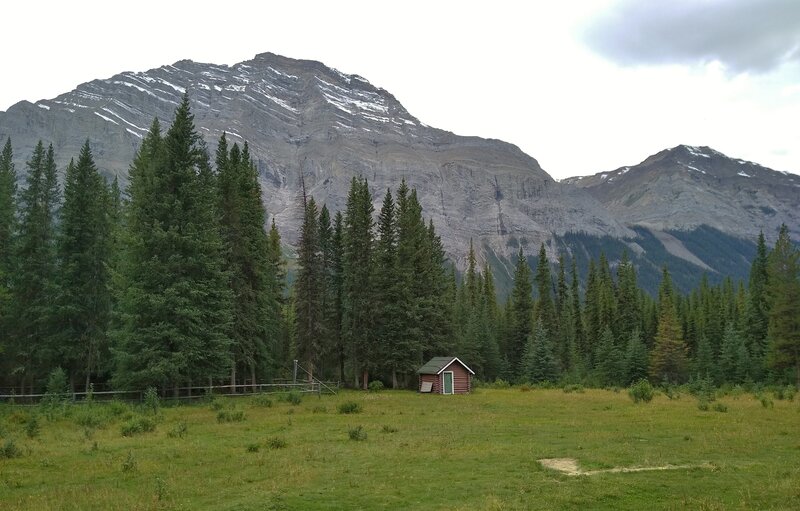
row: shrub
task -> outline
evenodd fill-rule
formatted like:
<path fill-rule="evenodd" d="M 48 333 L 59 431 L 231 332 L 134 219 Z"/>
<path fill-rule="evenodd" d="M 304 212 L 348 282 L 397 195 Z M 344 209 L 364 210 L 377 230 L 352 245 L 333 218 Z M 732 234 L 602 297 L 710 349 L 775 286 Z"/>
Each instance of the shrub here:
<path fill-rule="evenodd" d="M 764 395 L 758 397 L 762 405 L 762 407 L 767 408 L 772 408 L 774 405 L 773 400 L 768 397 Z"/>
<path fill-rule="evenodd" d="M 501 378 L 497 378 L 492 385 L 492 386 L 497 389 L 508 389 L 510 386 L 509 382 L 506 381 Z"/>
<path fill-rule="evenodd" d="M 217 421 L 220 423 L 243 422 L 245 418 L 244 412 L 240 410 L 220 410 L 217 415 Z"/>
<path fill-rule="evenodd" d="M 728 410 L 727 406 L 722 403 L 717 403 L 713 406 L 714 411 L 724 413 L 728 411 Z"/>
<path fill-rule="evenodd" d="M 528 392 L 532 390 L 532 388 L 530 384 L 529 384 L 526 383 L 519 386 L 519 390 L 522 392 Z"/>
<path fill-rule="evenodd" d="M 120 416 L 131 410 L 128 405 L 114 398 L 107 406 L 107 410 L 110 415 L 116 417 Z"/>
<path fill-rule="evenodd" d="M 246 450 L 251 453 L 255 453 L 259 451 L 260 447 L 261 446 L 257 443 L 252 443 L 247 446 Z"/>
<path fill-rule="evenodd" d="M 216 398 L 212 398 L 209 404 L 209 407 L 214 411 L 218 411 L 223 409 L 224 405 L 221 400 Z"/>
<path fill-rule="evenodd" d="M 363 429 L 361 425 L 348 429 L 348 433 L 350 440 L 359 441 L 363 441 L 367 439 L 367 433 Z"/>
<path fill-rule="evenodd" d="M 312 408 L 312 413 L 327 413 L 327 409 L 325 406 L 321 405 L 317 405 Z"/>
<path fill-rule="evenodd" d="M 352 414 L 359 413 L 363 410 L 359 403 L 352 401 L 348 401 L 343 403 L 339 404 L 338 409 L 339 414 Z"/>
<path fill-rule="evenodd" d="M 147 432 L 151 432 L 155 430 L 156 424 L 152 419 L 145 417 L 139 417 L 135 418 L 132 418 L 122 425 L 121 430 L 122 436 L 128 437 Z"/>
<path fill-rule="evenodd" d="M 268 439 L 266 444 L 269 449 L 282 449 L 286 447 L 287 443 L 285 439 L 277 437 L 273 437 Z"/>
<path fill-rule="evenodd" d="M 168 433 L 168 437 L 173 438 L 184 438 L 188 433 L 188 427 L 186 422 L 181 421 L 172 427 Z"/>
<path fill-rule="evenodd" d="M 88 428 L 99 428 L 105 425 L 107 419 L 94 406 L 80 411 L 75 415 L 73 419 L 76 424 Z"/>
<path fill-rule="evenodd" d="M 35 415 L 31 415 L 28 421 L 27 421 L 25 430 L 28 437 L 33 438 L 38 436 L 40 432 L 40 426 L 38 421 L 38 417 Z"/>
<path fill-rule="evenodd" d="M 585 391 L 583 385 L 579 384 L 568 384 L 563 387 L 564 394 L 565 393 L 584 393 Z"/>
<path fill-rule="evenodd" d="M 122 472 L 131 472 L 136 471 L 137 467 L 137 462 L 131 451 L 129 451 L 127 456 L 125 460 L 123 460 L 122 467 Z"/>
<path fill-rule="evenodd" d="M 384 389 L 384 385 L 381 380 L 376 380 L 371 382 L 370 382 L 368 386 L 368 390 L 371 392 L 378 392 Z"/>
<path fill-rule="evenodd" d="M 266 408 L 272 407 L 273 403 L 269 396 L 263 394 L 260 394 L 253 396 L 251 401 L 253 405 L 263 407 L 268 407 Z"/>
<path fill-rule="evenodd" d="M 792 385 L 787 385 L 786 387 L 782 386 L 777 388 L 774 392 L 775 398 L 779 400 L 785 400 L 793 401 L 796 392 L 796 388 Z"/>
<path fill-rule="evenodd" d="M 154 416 L 158 414 L 160 406 L 160 402 L 156 388 L 151 386 L 146 389 L 143 398 L 143 402 L 145 410 L 150 411 Z"/>
<path fill-rule="evenodd" d="M 398 432 L 398 429 L 394 427 L 386 425 L 384 425 L 382 429 L 382 432 L 385 433 L 394 433 Z"/>
<path fill-rule="evenodd" d="M 648 380 L 644 379 L 640 379 L 630 387 L 628 393 L 632 400 L 636 403 L 642 402 L 647 403 L 653 399 L 654 395 L 654 389 Z"/>
<path fill-rule="evenodd" d="M 286 396 L 286 401 L 295 406 L 299 405 L 302 401 L 302 396 L 300 392 L 296 391 L 290 391 Z"/>
<path fill-rule="evenodd" d="M 0 449 L 0 459 L 9 459 L 23 456 L 22 453 L 13 440 L 14 439 L 7 439 Z"/>
<path fill-rule="evenodd" d="M 700 411 L 708 411 L 709 409 L 709 405 L 708 401 L 702 399 L 698 401 L 698 405 L 697 406 Z"/>

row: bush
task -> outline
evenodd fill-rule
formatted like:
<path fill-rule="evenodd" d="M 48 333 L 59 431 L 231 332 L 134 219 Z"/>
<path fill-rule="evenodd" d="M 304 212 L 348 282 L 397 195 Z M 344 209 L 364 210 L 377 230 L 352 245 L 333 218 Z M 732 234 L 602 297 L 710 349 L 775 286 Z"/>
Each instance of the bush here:
<path fill-rule="evenodd" d="M 121 430 L 122 436 L 128 437 L 143 433 L 155 431 L 156 423 L 152 419 L 145 417 L 139 417 L 131 419 L 122 425 Z"/>
<path fill-rule="evenodd" d="M 775 398 L 779 400 L 783 400 L 785 399 L 792 402 L 796 393 L 796 388 L 792 385 L 788 385 L 784 387 L 778 387 L 774 392 Z"/>
<path fill-rule="evenodd" d="M 379 380 L 375 380 L 371 382 L 370 382 L 368 386 L 368 390 L 371 392 L 378 392 L 384 389 L 384 384 Z"/>
<path fill-rule="evenodd" d="M 367 439 L 367 433 L 363 429 L 361 425 L 348 429 L 348 433 L 350 440 L 359 441 L 363 441 Z"/>
<path fill-rule="evenodd" d="M 130 450 L 125 460 L 123 460 L 122 467 L 122 472 L 131 472 L 136 471 L 137 467 L 137 461 Z"/>
<path fill-rule="evenodd" d="M 28 421 L 27 421 L 25 430 L 28 437 L 30 438 L 34 438 L 38 436 L 40 432 L 40 426 L 38 421 L 38 417 L 35 415 L 31 415 Z"/>
<path fill-rule="evenodd" d="M 268 439 L 266 444 L 269 449 L 281 449 L 286 447 L 287 443 L 285 439 L 277 437 L 273 437 Z"/>
<path fill-rule="evenodd" d="M 317 405 L 312 408 L 312 413 L 327 413 L 327 409 L 325 406 L 321 405 Z"/>
<path fill-rule="evenodd" d="M 101 414 L 97 408 L 91 407 L 80 411 L 75 415 L 73 419 L 76 424 L 88 428 L 99 428 L 105 425 L 107 419 Z"/>
<path fill-rule="evenodd" d="M 398 429 L 394 427 L 386 425 L 384 425 L 382 429 L 382 432 L 385 433 L 394 433 L 398 432 Z"/>
<path fill-rule="evenodd" d="M 583 385 L 579 384 L 568 384 L 563 387 L 564 394 L 565 393 L 584 393 L 585 391 Z"/>
<path fill-rule="evenodd" d="M 244 412 L 240 410 L 220 410 L 217 415 L 217 421 L 220 423 L 243 422 L 245 418 Z"/>
<path fill-rule="evenodd" d="M 257 443 L 252 443 L 247 446 L 247 452 L 254 453 L 258 452 L 260 448 L 259 444 Z"/>
<path fill-rule="evenodd" d="M 22 453 L 13 440 L 14 439 L 7 439 L 0 449 L 0 459 L 9 459 L 23 456 Z"/>
<path fill-rule="evenodd" d="M 286 396 L 286 401 L 295 406 L 299 405 L 302 401 L 302 396 L 300 392 L 296 391 L 290 391 Z"/>
<path fill-rule="evenodd" d="M 698 401 L 698 405 L 697 406 L 700 411 L 704 411 L 704 412 L 709 410 L 709 405 L 708 401 L 702 399 Z"/>
<path fill-rule="evenodd" d="M 188 426 L 186 422 L 181 421 L 176 424 L 168 433 L 168 437 L 173 438 L 184 438 L 188 433 Z"/>
<path fill-rule="evenodd" d="M 519 386 L 519 390 L 522 392 L 528 392 L 532 390 L 532 388 L 530 384 L 529 384 L 526 383 Z"/>
<path fill-rule="evenodd" d="M 213 397 L 209 403 L 209 407 L 214 411 L 218 411 L 223 409 L 224 405 L 221 400 Z"/>
<path fill-rule="evenodd" d="M 257 395 L 253 396 L 251 401 L 253 405 L 261 407 L 268 407 L 266 408 L 272 407 L 273 403 L 269 396 L 262 394 Z"/>
<path fill-rule="evenodd" d="M 146 410 L 150 412 L 154 415 L 158 414 L 160 406 L 160 402 L 158 394 L 156 388 L 151 386 L 146 389 L 143 398 L 143 403 Z"/>
<path fill-rule="evenodd" d="M 726 413 L 728 410 L 727 406 L 722 403 L 716 403 L 713 408 L 716 412 Z"/>
<path fill-rule="evenodd" d="M 359 413 L 363 410 L 359 403 L 352 401 L 346 401 L 348 402 L 341 403 L 338 407 L 338 412 L 341 414 L 352 414 Z"/>
<path fill-rule="evenodd" d="M 630 387 L 628 393 L 634 403 L 641 403 L 639 402 L 648 403 L 654 398 L 654 389 L 648 380 L 644 379 L 640 379 Z"/>
<path fill-rule="evenodd" d="M 762 405 L 762 407 L 767 408 L 772 408 L 774 405 L 773 400 L 768 397 L 763 395 L 758 397 Z"/>
<path fill-rule="evenodd" d="M 106 408 L 108 412 L 111 416 L 117 417 L 122 415 L 130 411 L 130 409 L 128 405 L 116 399 L 114 399 L 108 404 Z"/>
<path fill-rule="evenodd" d="M 499 378 L 495 380 L 493 384 L 492 383 L 493 388 L 500 389 L 508 389 L 510 386 L 509 382 L 506 381 L 501 378 Z"/>

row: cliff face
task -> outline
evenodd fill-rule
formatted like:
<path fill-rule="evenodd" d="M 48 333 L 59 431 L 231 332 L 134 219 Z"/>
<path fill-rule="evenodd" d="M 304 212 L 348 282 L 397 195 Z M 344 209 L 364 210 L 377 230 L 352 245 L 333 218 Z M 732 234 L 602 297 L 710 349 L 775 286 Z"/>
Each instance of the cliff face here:
<path fill-rule="evenodd" d="M 368 178 L 378 208 L 386 187 L 397 188 L 402 178 L 417 190 L 426 217 L 432 218 L 447 250 L 456 261 L 463 261 L 471 238 L 482 241 L 476 245 L 502 258 L 515 254 L 517 240 L 526 240 L 526 252 L 535 252 L 541 242 L 570 231 L 618 237 L 633 235 L 584 189 L 554 181 L 533 158 L 506 142 L 459 136 L 424 125 L 404 108 L 391 94 L 356 75 L 345 75 L 318 62 L 294 60 L 267 53 L 230 67 L 184 61 L 143 72 L 125 72 L 107 79 L 90 81 L 52 100 L 18 103 L 0 114 L 0 137 L 12 136 L 18 167 L 24 171 L 24 162 L 39 139 L 53 143 L 62 170 L 88 137 L 100 168 L 125 182 L 129 163 L 154 117 L 168 123 L 184 91 L 189 93 L 198 130 L 205 138 L 212 153 L 223 130 L 231 143 L 247 141 L 259 168 L 267 211 L 275 218 L 288 243 L 293 243 L 300 224 L 299 190 L 302 176 L 310 193 L 333 210 L 344 209 L 351 178 L 355 175 Z"/>

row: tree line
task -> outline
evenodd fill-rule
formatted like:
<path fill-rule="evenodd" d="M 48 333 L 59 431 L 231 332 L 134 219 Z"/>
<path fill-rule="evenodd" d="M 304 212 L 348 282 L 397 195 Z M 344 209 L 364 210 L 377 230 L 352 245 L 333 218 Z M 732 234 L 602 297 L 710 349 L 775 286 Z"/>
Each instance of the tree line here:
<path fill-rule="evenodd" d="M 748 282 L 711 286 L 704 278 L 688 296 L 676 292 L 664 267 L 658 297 L 651 297 L 637 285 L 637 270 L 625 255 L 613 266 L 603 255 L 589 262 L 587 282 L 579 282 L 576 262 L 561 255 L 553 265 L 543 244 L 535 265 L 518 253 L 510 297 L 499 302 L 489 266 L 479 266 L 471 243 L 463 275 L 447 259 L 431 219 L 426 222 L 416 191 L 402 182 L 396 190 L 386 189 L 377 216 L 368 181 L 353 177 L 345 210 L 332 212 L 302 191 L 303 220 L 293 269 L 288 270 L 274 219 L 269 228 L 256 168 L 246 143 L 229 145 L 223 133 L 213 163 L 194 124 L 186 95 L 165 133 L 155 119 L 131 164 L 127 189 L 103 179 L 95 165 L 88 141 L 67 168 L 62 192 L 58 184 L 53 148 L 38 144 L 26 164 L 26 186 L 17 191 L 11 140 L 6 141 L 0 163 L 0 382 L 23 393 L 39 386 L 56 367 L 66 371 L 74 389 L 99 381 L 123 390 L 153 387 L 180 393 L 180 387 L 214 382 L 251 383 L 288 375 L 295 358 L 313 375 L 366 388 L 372 379 L 400 388 L 416 385 L 416 369 L 432 356 L 457 355 L 485 381 L 501 378 L 511 382 L 580 382 L 591 385 L 626 385 L 641 378 L 673 383 L 701 377 L 716 384 L 800 381 L 800 290 L 797 249 L 784 226 L 770 251 L 761 235 Z"/>

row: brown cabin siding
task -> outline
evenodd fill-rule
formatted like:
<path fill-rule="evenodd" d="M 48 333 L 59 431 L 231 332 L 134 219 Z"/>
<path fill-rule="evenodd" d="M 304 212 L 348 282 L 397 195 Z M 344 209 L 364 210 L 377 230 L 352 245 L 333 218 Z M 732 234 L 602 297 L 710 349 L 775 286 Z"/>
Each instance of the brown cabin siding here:
<path fill-rule="evenodd" d="M 453 372 L 454 390 L 454 394 L 462 394 L 471 392 L 471 375 L 467 369 L 457 362 L 454 362 L 443 370 L 440 374 L 436 375 L 432 374 L 420 374 L 418 390 L 421 390 L 421 386 L 423 382 L 429 382 L 433 383 L 431 393 L 440 394 L 443 392 L 443 380 L 445 372 Z"/>

